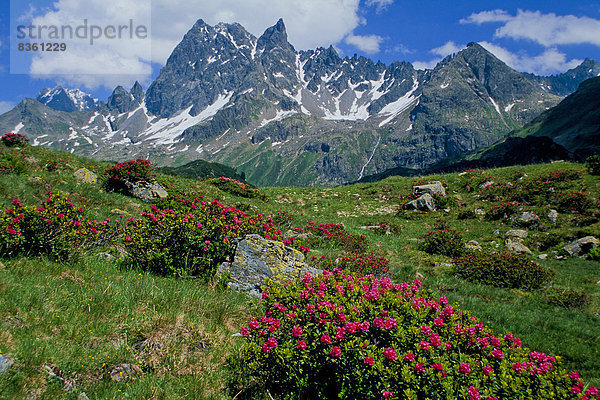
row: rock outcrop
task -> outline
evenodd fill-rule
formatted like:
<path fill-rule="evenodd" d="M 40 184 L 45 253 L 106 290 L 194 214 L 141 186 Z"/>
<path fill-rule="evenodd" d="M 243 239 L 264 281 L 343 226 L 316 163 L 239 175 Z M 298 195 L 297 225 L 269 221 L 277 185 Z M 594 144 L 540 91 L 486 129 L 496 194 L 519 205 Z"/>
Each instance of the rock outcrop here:
<path fill-rule="evenodd" d="M 248 292 L 252 295 L 260 295 L 262 286 L 270 280 L 281 282 L 296 278 L 300 278 L 307 273 L 315 277 L 323 271 L 308 266 L 304 259 L 304 255 L 299 251 L 287 246 L 280 242 L 266 239 L 256 234 L 252 234 L 247 236 L 238 243 L 232 263 L 222 263 L 217 270 L 216 277 L 229 275 L 229 288 Z"/>

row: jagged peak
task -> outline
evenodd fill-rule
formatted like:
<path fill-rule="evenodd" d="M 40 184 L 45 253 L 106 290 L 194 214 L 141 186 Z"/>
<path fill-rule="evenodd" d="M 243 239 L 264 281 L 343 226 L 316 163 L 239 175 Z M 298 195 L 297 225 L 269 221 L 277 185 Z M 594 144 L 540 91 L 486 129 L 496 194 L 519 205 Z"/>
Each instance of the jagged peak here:
<path fill-rule="evenodd" d="M 264 33 L 260 37 L 257 42 L 257 49 L 261 49 L 268 50 L 275 48 L 275 47 L 288 48 L 295 51 L 292 45 L 288 41 L 287 33 L 286 28 L 284 22 L 281 17 L 276 24 L 266 29 Z"/>

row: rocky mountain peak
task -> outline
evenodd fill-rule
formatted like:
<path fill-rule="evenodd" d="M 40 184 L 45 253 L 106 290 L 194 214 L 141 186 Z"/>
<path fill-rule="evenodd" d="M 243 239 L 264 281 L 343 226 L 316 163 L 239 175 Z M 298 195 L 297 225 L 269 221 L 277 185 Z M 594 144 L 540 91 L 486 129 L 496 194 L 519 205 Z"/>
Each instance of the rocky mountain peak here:
<path fill-rule="evenodd" d="M 93 109 L 98 105 L 98 101 L 89 94 L 77 89 L 66 89 L 61 86 L 57 86 L 52 89 L 48 88 L 41 90 L 36 99 L 41 103 L 49 107 L 59 111 L 71 112 L 74 111 L 85 111 Z"/>
<path fill-rule="evenodd" d="M 281 17 L 276 24 L 266 29 L 257 42 L 257 50 L 269 51 L 277 47 L 284 49 L 288 49 L 295 52 L 295 50 L 292 45 L 288 42 L 287 31 L 284 22 Z"/>

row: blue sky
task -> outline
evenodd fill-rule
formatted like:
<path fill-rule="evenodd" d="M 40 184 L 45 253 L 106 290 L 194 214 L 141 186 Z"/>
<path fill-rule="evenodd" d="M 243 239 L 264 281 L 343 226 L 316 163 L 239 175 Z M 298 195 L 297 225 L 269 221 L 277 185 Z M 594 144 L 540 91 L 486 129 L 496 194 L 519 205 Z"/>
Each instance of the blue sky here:
<path fill-rule="evenodd" d="M 169 54 L 196 19 L 201 18 L 212 25 L 218 22 L 239 22 L 256 36 L 283 16 L 291 43 L 299 50 L 333 44 L 343 56 L 357 54 L 387 63 L 395 60 L 412 62 L 417 68 L 431 68 L 444 56 L 458 51 L 471 41 L 478 42 L 515 69 L 542 75 L 560 73 L 579 64 L 587 56 L 600 62 L 600 4 L 599 0 L 557 1 L 511 1 L 496 2 L 477 0 L 455 1 L 349 0 L 161 0 L 11 0 L 3 0 L 0 11 L 0 112 L 5 112 L 26 97 L 34 97 L 42 88 L 60 85 L 82 89 L 105 101 L 117 83 L 129 88 L 136 79 L 146 88 L 157 75 Z M 19 69 L 19 74 L 11 73 L 10 61 L 24 56 L 17 51 L 16 24 L 77 24 L 85 19 L 103 28 L 129 19 L 150 29 L 148 37 L 137 42 L 125 39 L 107 40 L 87 47 L 68 44 L 69 50 L 59 55 L 39 52 Z"/>

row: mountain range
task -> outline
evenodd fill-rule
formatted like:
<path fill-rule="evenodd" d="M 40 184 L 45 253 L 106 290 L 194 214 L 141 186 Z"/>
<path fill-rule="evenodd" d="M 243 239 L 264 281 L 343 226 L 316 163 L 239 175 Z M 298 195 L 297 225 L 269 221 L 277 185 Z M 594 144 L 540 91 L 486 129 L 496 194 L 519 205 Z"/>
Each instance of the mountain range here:
<path fill-rule="evenodd" d="M 477 43 L 469 43 L 465 49 L 447 57 L 431 70 L 416 70 L 409 62 L 394 62 L 388 65 L 358 56 L 341 58 L 333 47 L 298 52 L 288 41 L 284 22 L 280 20 L 257 38 L 236 23 L 211 26 L 199 19 L 173 51 L 159 75 L 145 92 L 137 81 L 130 90 L 118 86 L 106 102 L 99 102 L 81 92 L 59 88 L 43 90 L 36 100 L 27 98 L 12 110 L 0 116 L 0 128 L 29 135 L 33 143 L 100 159 L 122 160 L 140 157 L 149 158 L 164 166 L 178 166 L 197 159 L 226 164 L 245 174 L 247 181 L 259 185 L 330 185 L 346 183 L 393 168 L 424 169 L 442 160 L 495 143 L 534 120 L 542 113 L 557 105 L 586 79 L 600 76 L 600 65 L 588 58 L 579 66 L 562 74 L 544 77 L 515 71 Z"/>

